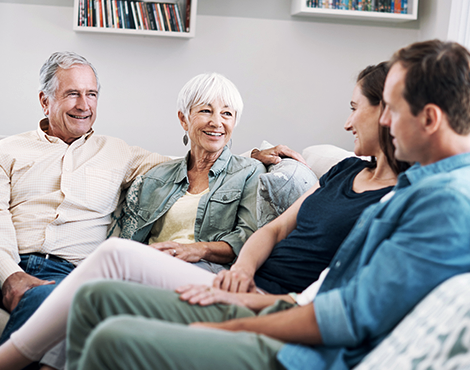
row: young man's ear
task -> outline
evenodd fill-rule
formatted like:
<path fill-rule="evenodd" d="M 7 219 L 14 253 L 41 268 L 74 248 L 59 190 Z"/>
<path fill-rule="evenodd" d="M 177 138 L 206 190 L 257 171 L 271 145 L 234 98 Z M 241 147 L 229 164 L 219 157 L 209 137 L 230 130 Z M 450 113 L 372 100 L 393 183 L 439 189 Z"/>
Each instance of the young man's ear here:
<path fill-rule="evenodd" d="M 436 132 L 440 127 L 442 123 L 443 115 L 441 108 L 434 104 L 427 104 L 423 109 L 422 113 L 423 115 L 423 128 L 428 134 L 432 134 Z"/>

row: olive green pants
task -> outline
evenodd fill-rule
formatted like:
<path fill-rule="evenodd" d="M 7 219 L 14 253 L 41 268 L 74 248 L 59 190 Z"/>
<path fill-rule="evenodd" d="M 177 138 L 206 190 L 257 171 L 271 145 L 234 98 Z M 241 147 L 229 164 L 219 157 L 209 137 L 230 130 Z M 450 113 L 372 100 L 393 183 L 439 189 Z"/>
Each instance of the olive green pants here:
<path fill-rule="evenodd" d="M 67 334 L 67 362 L 68 370 L 92 370 L 189 369 L 209 370 L 214 369 L 257 369 L 284 369 L 275 356 L 284 343 L 264 336 L 246 332 L 232 332 L 211 329 L 191 328 L 187 324 L 200 321 L 209 322 L 219 322 L 235 318 L 256 316 L 251 310 L 242 307 L 217 304 L 204 307 L 189 304 L 180 300 L 178 294 L 170 291 L 128 282 L 108 281 L 97 281 L 84 285 L 76 294 L 69 317 Z"/>

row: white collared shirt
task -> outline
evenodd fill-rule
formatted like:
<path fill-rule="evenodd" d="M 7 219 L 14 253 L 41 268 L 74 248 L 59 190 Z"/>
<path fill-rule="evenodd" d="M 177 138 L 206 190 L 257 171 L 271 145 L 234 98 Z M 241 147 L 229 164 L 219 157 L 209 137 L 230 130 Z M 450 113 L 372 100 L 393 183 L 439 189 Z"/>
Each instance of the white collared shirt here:
<path fill-rule="evenodd" d="M 123 140 L 106 136 L 95 135 L 92 130 L 69 145 L 56 137 L 47 135 L 48 121 L 45 119 L 40 122 L 37 130 L 9 137 L 0 141 L 0 280 L 2 284 L 13 272 L 22 271 L 18 264 L 20 254 L 37 252 L 53 254 L 67 260 L 76 265 L 92 252 L 105 238 L 112 213 L 119 202 L 122 190 L 128 187 L 137 175 L 145 173 L 152 167 L 169 159 L 156 153 L 151 153 L 141 148 L 128 146 Z"/>

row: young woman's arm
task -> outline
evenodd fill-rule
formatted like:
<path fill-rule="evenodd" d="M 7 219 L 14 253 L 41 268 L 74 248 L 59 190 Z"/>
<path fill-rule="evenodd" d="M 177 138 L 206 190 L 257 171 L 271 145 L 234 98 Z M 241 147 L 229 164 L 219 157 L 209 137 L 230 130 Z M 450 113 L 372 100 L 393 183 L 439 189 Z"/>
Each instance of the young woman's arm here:
<path fill-rule="evenodd" d="M 303 201 L 316 190 L 320 186 L 318 182 L 288 208 L 284 213 L 271 222 L 255 232 L 247 241 L 241 250 L 237 260 L 230 270 L 220 272 L 214 281 L 212 287 L 232 292 L 254 292 L 256 289 L 253 279 L 255 273 L 268 257 L 276 244 L 286 237 L 295 229 L 298 212 Z"/>

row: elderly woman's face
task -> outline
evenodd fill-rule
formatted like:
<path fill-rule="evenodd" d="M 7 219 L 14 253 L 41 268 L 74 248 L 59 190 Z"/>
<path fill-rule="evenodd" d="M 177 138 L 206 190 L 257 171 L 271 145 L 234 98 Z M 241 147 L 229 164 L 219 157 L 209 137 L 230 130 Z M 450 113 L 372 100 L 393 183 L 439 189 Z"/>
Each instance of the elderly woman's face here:
<path fill-rule="evenodd" d="M 230 139 L 235 123 L 236 114 L 234 109 L 227 106 L 219 99 L 208 104 L 193 106 L 190 111 L 187 130 L 192 146 L 196 146 L 206 152 L 211 153 L 221 152 Z"/>

